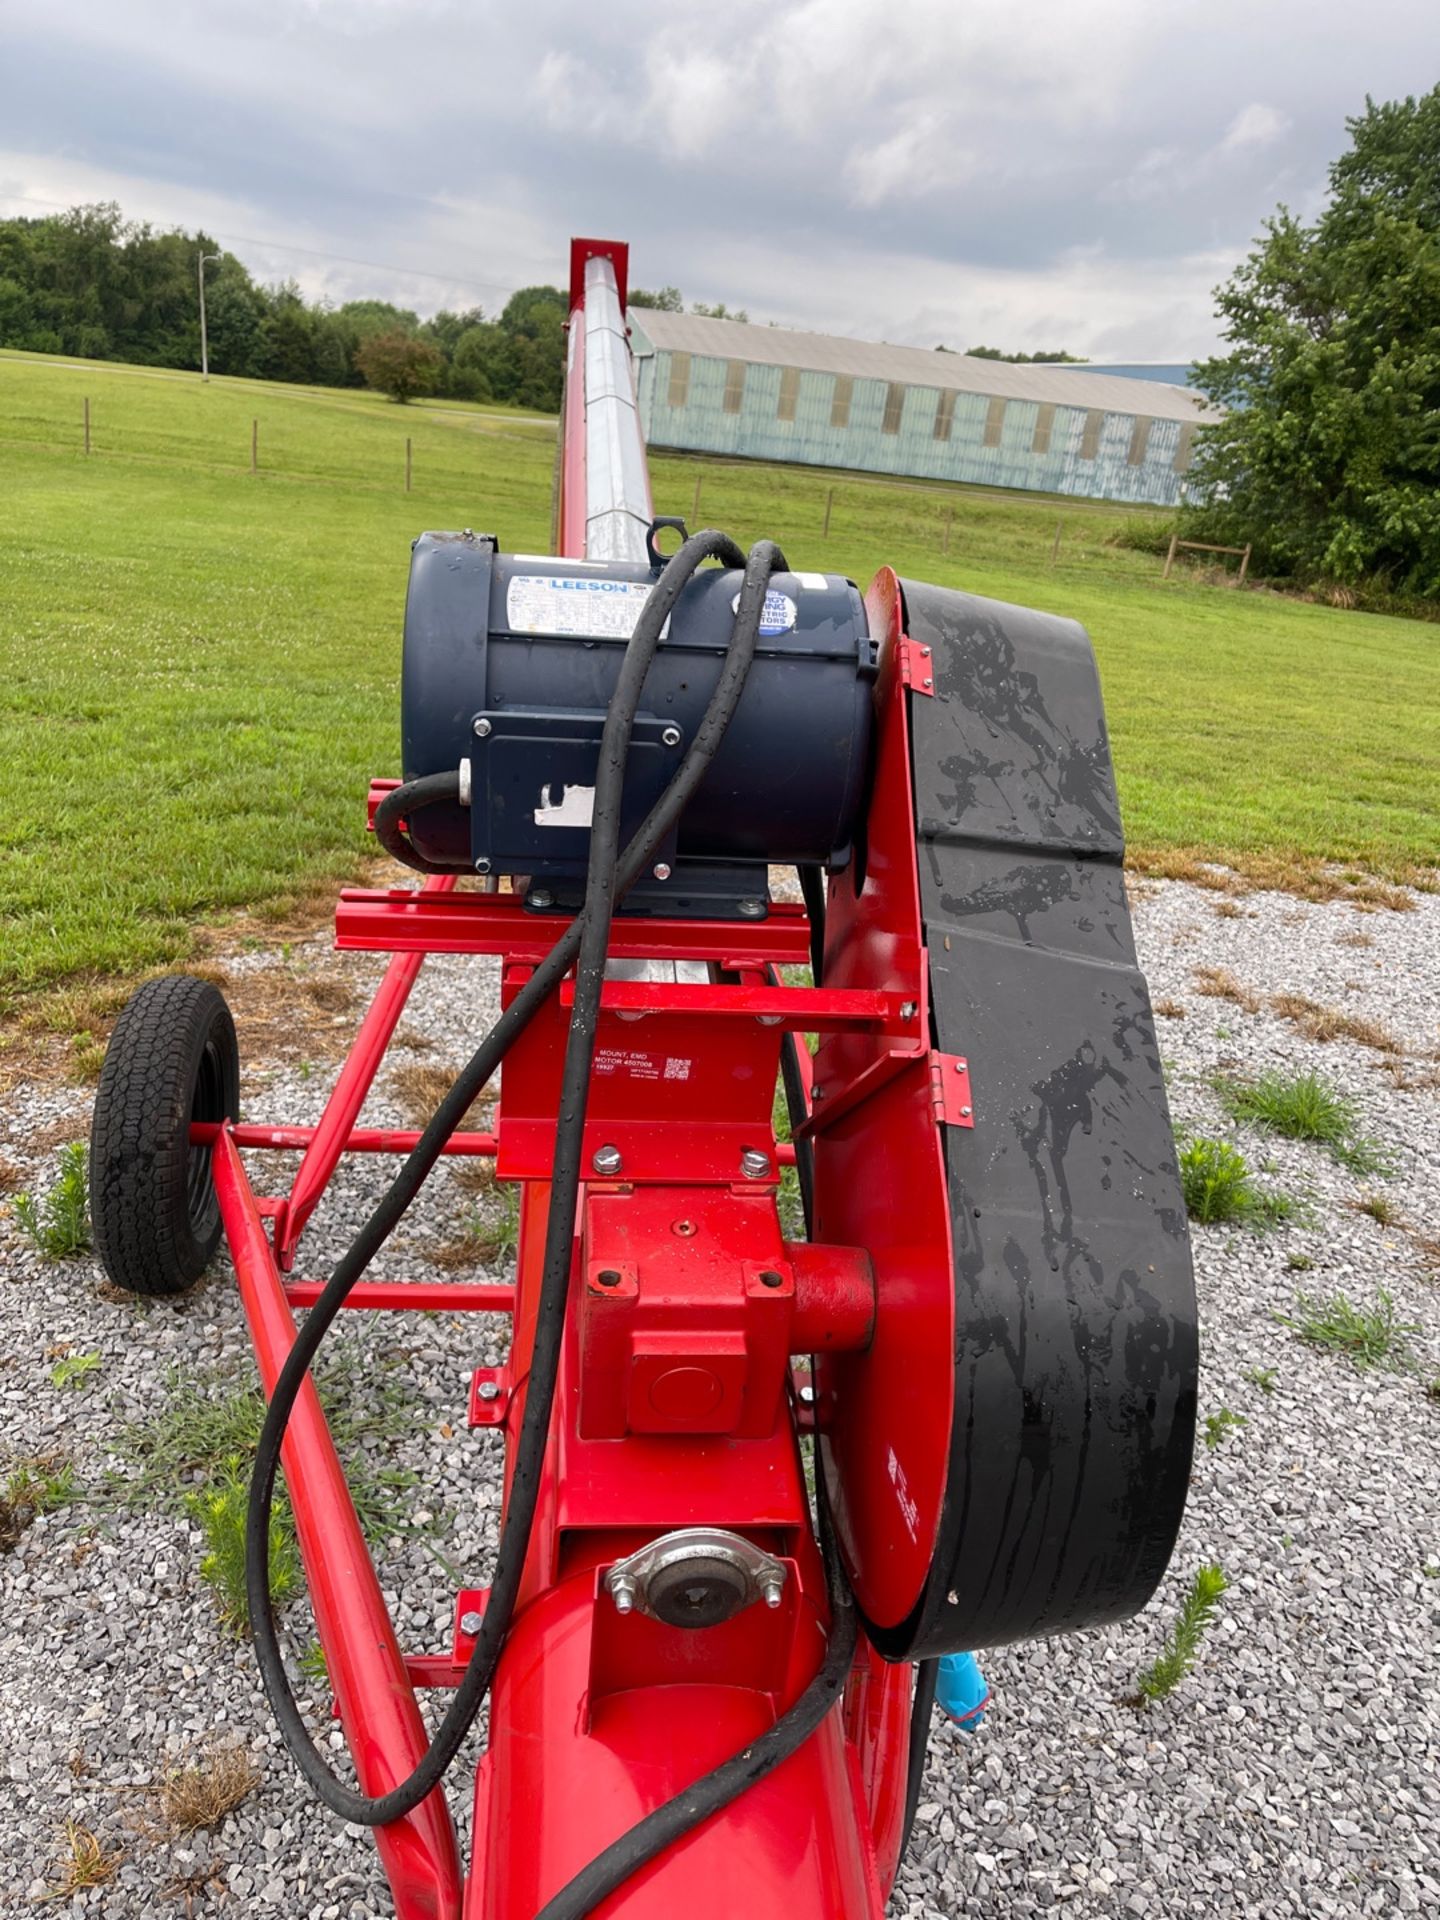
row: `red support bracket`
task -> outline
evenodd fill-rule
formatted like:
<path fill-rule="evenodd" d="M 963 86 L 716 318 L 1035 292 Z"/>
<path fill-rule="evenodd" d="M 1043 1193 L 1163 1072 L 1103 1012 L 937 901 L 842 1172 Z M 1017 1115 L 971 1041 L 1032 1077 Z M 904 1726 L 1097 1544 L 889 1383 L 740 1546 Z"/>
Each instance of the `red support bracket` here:
<path fill-rule="evenodd" d="M 489 1595 L 489 1587 L 461 1589 L 456 1598 L 451 1660 L 461 1669 L 468 1666 L 482 1622 Z"/>
<path fill-rule="evenodd" d="M 902 634 L 897 644 L 898 667 L 902 684 L 914 693 L 935 697 L 932 652 L 928 645 L 923 645 Z"/>
<path fill-rule="evenodd" d="M 510 1398 L 510 1380 L 508 1370 L 502 1367 L 482 1367 L 476 1369 L 472 1377 L 468 1409 L 468 1424 L 471 1428 L 503 1425 Z"/>
<path fill-rule="evenodd" d="M 937 1120 L 943 1124 L 974 1129 L 973 1106 L 968 1061 L 963 1057 L 931 1051 L 930 1060 L 932 1092 Z"/>

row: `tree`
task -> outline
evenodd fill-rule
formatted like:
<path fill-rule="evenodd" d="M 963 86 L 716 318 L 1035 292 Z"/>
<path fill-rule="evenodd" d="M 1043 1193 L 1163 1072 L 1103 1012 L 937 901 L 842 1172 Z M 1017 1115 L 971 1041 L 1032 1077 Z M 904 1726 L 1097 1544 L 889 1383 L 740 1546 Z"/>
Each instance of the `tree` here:
<path fill-rule="evenodd" d="M 749 320 L 748 310 L 728 308 L 724 302 L 709 304 L 696 300 L 691 307 L 691 312 L 697 316 L 719 319 L 726 319 L 747 324 Z"/>
<path fill-rule="evenodd" d="M 1216 295 L 1229 350 L 1196 367 L 1191 380 L 1213 401 L 1229 409 L 1223 420 L 1200 430 L 1192 480 L 1202 502 L 1186 514 L 1187 532 L 1235 544 L 1253 540 L 1262 569 L 1317 582 L 1378 584 L 1400 594 L 1440 597 L 1440 92 L 1440 86 L 1423 97 L 1367 107 L 1347 124 L 1352 146 L 1329 169 L 1329 202 L 1311 227 L 1280 207 L 1251 253 Z"/>
<path fill-rule="evenodd" d="M 629 289 L 627 303 L 629 308 L 644 308 L 674 313 L 684 312 L 683 298 L 678 288 L 668 285 L 655 291 L 636 288 Z"/>
<path fill-rule="evenodd" d="M 967 357 L 977 358 L 1014 364 L 1083 364 L 1085 357 L 1074 355 L 1065 350 L 1044 350 L 1031 353 L 1021 352 L 1009 352 L 986 346 L 977 346 L 966 350 Z M 950 351 L 942 346 L 936 351 Z"/>
<path fill-rule="evenodd" d="M 444 363 L 440 351 L 428 342 L 398 329 L 370 336 L 357 350 L 355 360 L 368 385 L 402 404 L 419 395 L 434 391 Z"/>

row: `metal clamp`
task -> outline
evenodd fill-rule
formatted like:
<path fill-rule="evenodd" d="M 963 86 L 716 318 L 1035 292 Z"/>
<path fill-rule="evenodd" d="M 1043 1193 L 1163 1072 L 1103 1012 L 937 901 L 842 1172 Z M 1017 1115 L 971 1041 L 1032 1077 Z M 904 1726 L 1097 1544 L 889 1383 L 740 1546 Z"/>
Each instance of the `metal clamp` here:
<path fill-rule="evenodd" d="M 769 1608 L 780 1607 L 788 1568 L 744 1537 L 724 1529 L 696 1527 L 676 1530 L 657 1539 L 612 1566 L 604 1578 L 606 1587 L 621 1615 L 637 1610 L 672 1626 L 694 1628 L 717 1625 L 760 1600 Z"/>

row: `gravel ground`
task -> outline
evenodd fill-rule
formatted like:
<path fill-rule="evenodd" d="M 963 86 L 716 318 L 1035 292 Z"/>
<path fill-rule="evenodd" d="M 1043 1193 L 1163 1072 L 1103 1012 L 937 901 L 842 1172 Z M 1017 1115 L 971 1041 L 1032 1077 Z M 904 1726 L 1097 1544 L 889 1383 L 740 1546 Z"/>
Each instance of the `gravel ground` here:
<path fill-rule="evenodd" d="M 1136 928 L 1155 1000 L 1179 1010 L 1159 1022 L 1177 1125 L 1240 1142 L 1266 1182 L 1303 1201 L 1304 1218 L 1266 1235 L 1221 1226 L 1194 1232 L 1204 1334 L 1201 1417 L 1228 1409 L 1245 1420 L 1196 1459 L 1189 1510 L 1170 1576 L 1142 1618 L 1107 1631 L 988 1655 L 995 1704 L 976 1736 L 936 1728 L 912 1851 L 891 1903 L 892 1914 L 1000 1916 L 1383 1915 L 1440 1910 L 1440 1405 L 1424 1389 L 1440 1372 L 1440 1193 L 1434 1072 L 1440 1040 L 1440 897 L 1399 915 L 1255 894 L 1237 900 L 1172 882 L 1141 887 Z M 7 1218 L 0 1226 L 0 1437 L 6 1463 L 59 1449 L 72 1456 L 83 1498 L 35 1522 L 0 1560 L 0 1779 L 9 1779 L 0 1838 L 0 1913 L 23 1913 L 62 1878 L 65 1821 L 78 1821 L 120 1857 L 107 1884 L 52 1901 L 49 1911 L 119 1917 L 270 1910 L 331 1920 L 391 1912 L 371 1843 L 309 1804 L 272 1732 L 246 1647 L 220 1630 L 177 1488 L 139 1508 L 125 1502 L 126 1432 L 158 1417 L 178 1374 L 208 1387 L 243 1378 L 249 1348 L 225 1268 L 178 1304 L 107 1298 L 88 1259 L 42 1265 Z M 399 1410 L 410 1428 L 394 1460 L 422 1475 L 407 1530 L 383 1549 L 381 1571 L 407 1647 L 443 1645 L 456 1581 L 482 1581 L 495 1526 L 498 1442 L 462 1425 L 468 1370 L 495 1355 L 476 1319 L 357 1317 L 343 1337 L 371 1408 Z M 1318 1151 L 1230 1127 L 1210 1084 L 1215 1072 L 1315 1068 L 1341 1082 L 1396 1163 L 1388 1177 L 1356 1177 Z M 1406 1370 L 1360 1372 L 1277 1323 L 1302 1290 L 1370 1303 L 1384 1287 L 1413 1328 Z M 217 1743 L 242 1746 L 261 1772 L 257 1790 L 212 1833 L 168 1834 L 155 1789 L 168 1770 Z M 1196 1672 L 1169 1701 L 1142 1711 L 1126 1703 L 1197 1567 L 1215 1561 L 1232 1583 Z M 489 962 L 428 962 L 404 1030 L 436 1044 L 407 1057 L 456 1065 L 495 1001 Z M 0 1149 L 29 1185 L 49 1181 L 55 1142 L 84 1134 L 90 1095 L 70 1087 L 21 1085 L 7 1098 Z M 387 1250 L 377 1270 L 416 1278 L 471 1202 L 446 1171 Z M 270 1120 L 312 1119 L 331 1074 L 291 1063 L 244 1070 L 247 1111 Z M 383 1168 L 359 1160 L 332 1191 L 307 1240 L 307 1270 L 320 1272 L 360 1221 Z M 1403 1050 L 1310 1040 L 1265 1003 L 1283 991 L 1378 1022 Z M 320 939 L 286 955 L 243 954 L 224 963 L 232 977 L 280 965 L 374 980 L 374 960 L 331 956 Z M 1196 968 L 1229 968 L 1252 1007 L 1197 991 Z M 58 1348 L 100 1360 L 76 1385 L 52 1384 Z M 394 1087 L 380 1087 L 365 1118 L 404 1122 Z M 1395 1210 L 1385 1225 L 1355 1205 L 1378 1194 Z"/>

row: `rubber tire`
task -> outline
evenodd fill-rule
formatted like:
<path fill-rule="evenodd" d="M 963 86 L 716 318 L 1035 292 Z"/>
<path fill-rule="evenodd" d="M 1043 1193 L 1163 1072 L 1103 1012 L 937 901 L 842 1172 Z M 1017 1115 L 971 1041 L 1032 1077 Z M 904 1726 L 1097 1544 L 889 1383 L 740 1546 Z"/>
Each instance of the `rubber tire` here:
<path fill-rule="evenodd" d="M 178 973 L 148 981 L 132 996 L 117 1021 L 103 1064 L 93 1115 L 90 1154 L 91 1214 L 95 1248 L 109 1280 L 129 1292 L 152 1296 L 181 1294 L 198 1280 L 214 1254 L 222 1231 L 208 1147 L 191 1147 L 190 1122 L 238 1119 L 239 1061 L 234 1021 L 222 994 L 212 983 Z"/>

